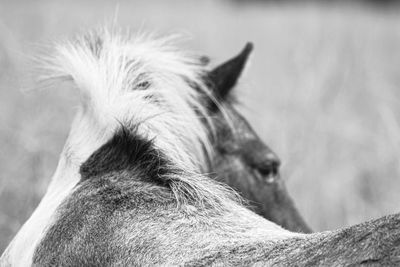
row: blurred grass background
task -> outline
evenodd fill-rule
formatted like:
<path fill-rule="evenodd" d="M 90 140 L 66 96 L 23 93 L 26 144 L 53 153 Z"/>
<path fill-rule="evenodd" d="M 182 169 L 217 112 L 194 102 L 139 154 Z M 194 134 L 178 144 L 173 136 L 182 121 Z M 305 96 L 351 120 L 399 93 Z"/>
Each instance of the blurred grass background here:
<path fill-rule="evenodd" d="M 256 43 L 252 61 L 238 91 L 242 103 L 241 109 L 261 136 L 277 153 L 283 161 L 282 171 L 290 192 L 308 223 L 316 230 L 333 229 L 399 211 L 400 189 L 400 88 L 400 18 L 396 9 L 344 2 L 326 5 L 316 2 L 268 3 L 239 1 L 196 1 L 192 0 L 154 1 L 4 1 L 0 2 L 0 233 L 0 251 L 2 251 L 36 206 L 44 193 L 67 135 L 77 102 L 74 92 L 61 88 L 49 91 L 26 92 L 23 88 L 33 86 L 27 76 L 31 68 L 25 59 L 33 54 L 37 44 L 72 35 L 112 19 L 118 6 L 118 23 L 125 28 L 156 30 L 160 32 L 179 32 L 190 33 L 192 38 L 186 45 L 211 56 L 218 63 L 238 52 L 248 40 Z"/>

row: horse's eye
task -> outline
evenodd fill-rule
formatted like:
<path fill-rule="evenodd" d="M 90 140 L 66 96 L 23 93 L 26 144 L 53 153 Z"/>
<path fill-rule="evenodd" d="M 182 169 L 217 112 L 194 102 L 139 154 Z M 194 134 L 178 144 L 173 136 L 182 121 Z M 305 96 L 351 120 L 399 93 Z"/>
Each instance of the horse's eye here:
<path fill-rule="evenodd" d="M 150 82 L 146 81 L 142 81 L 144 82 L 141 82 L 136 85 L 135 89 L 139 90 L 143 90 L 147 89 L 150 85 Z"/>

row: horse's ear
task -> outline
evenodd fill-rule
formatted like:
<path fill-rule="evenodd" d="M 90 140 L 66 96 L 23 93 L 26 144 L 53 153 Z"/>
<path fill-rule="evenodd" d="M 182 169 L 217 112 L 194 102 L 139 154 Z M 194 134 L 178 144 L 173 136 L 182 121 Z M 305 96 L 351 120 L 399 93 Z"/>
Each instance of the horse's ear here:
<path fill-rule="evenodd" d="M 231 90 L 236 84 L 245 66 L 250 54 L 253 49 L 253 43 L 248 42 L 240 53 L 231 59 L 220 65 L 208 73 L 208 79 L 211 84 L 211 86 L 216 98 L 221 100 L 226 98 Z"/>

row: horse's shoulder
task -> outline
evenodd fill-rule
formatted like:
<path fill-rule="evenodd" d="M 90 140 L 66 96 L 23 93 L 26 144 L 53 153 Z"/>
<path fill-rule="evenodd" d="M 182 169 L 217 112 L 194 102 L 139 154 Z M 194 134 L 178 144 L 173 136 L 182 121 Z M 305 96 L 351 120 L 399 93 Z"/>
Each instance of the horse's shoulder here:
<path fill-rule="evenodd" d="M 111 174 L 101 177 L 96 177 L 82 181 L 56 210 L 54 223 L 50 225 L 35 251 L 33 262 L 38 265 L 106 265 L 118 263 L 122 259 L 128 259 L 120 255 L 128 252 L 135 255 L 135 243 L 128 239 L 140 235 L 140 224 L 162 205 L 171 205 L 172 197 L 168 191 L 164 188 L 132 179 L 129 175 L 119 174 Z"/>

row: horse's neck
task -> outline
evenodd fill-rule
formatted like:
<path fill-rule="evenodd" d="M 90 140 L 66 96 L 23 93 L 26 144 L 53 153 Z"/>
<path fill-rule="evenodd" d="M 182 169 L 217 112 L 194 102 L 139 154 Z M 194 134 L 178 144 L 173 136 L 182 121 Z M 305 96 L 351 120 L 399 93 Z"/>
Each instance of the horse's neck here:
<path fill-rule="evenodd" d="M 52 178 L 51 182 L 44 196 L 35 210 L 28 220 L 27 220 L 3 254 L 0 261 L 0 265 L 3 266 L 3 261 L 11 261 L 12 265 L 21 266 L 30 266 L 34 251 L 37 244 L 41 239 L 46 229 L 52 222 L 54 213 L 57 208 L 77 183 L 80 179 L 79 170 L 79 166 L 68 161 L 66 157 L 62 154 L 55 173 Z"/>

